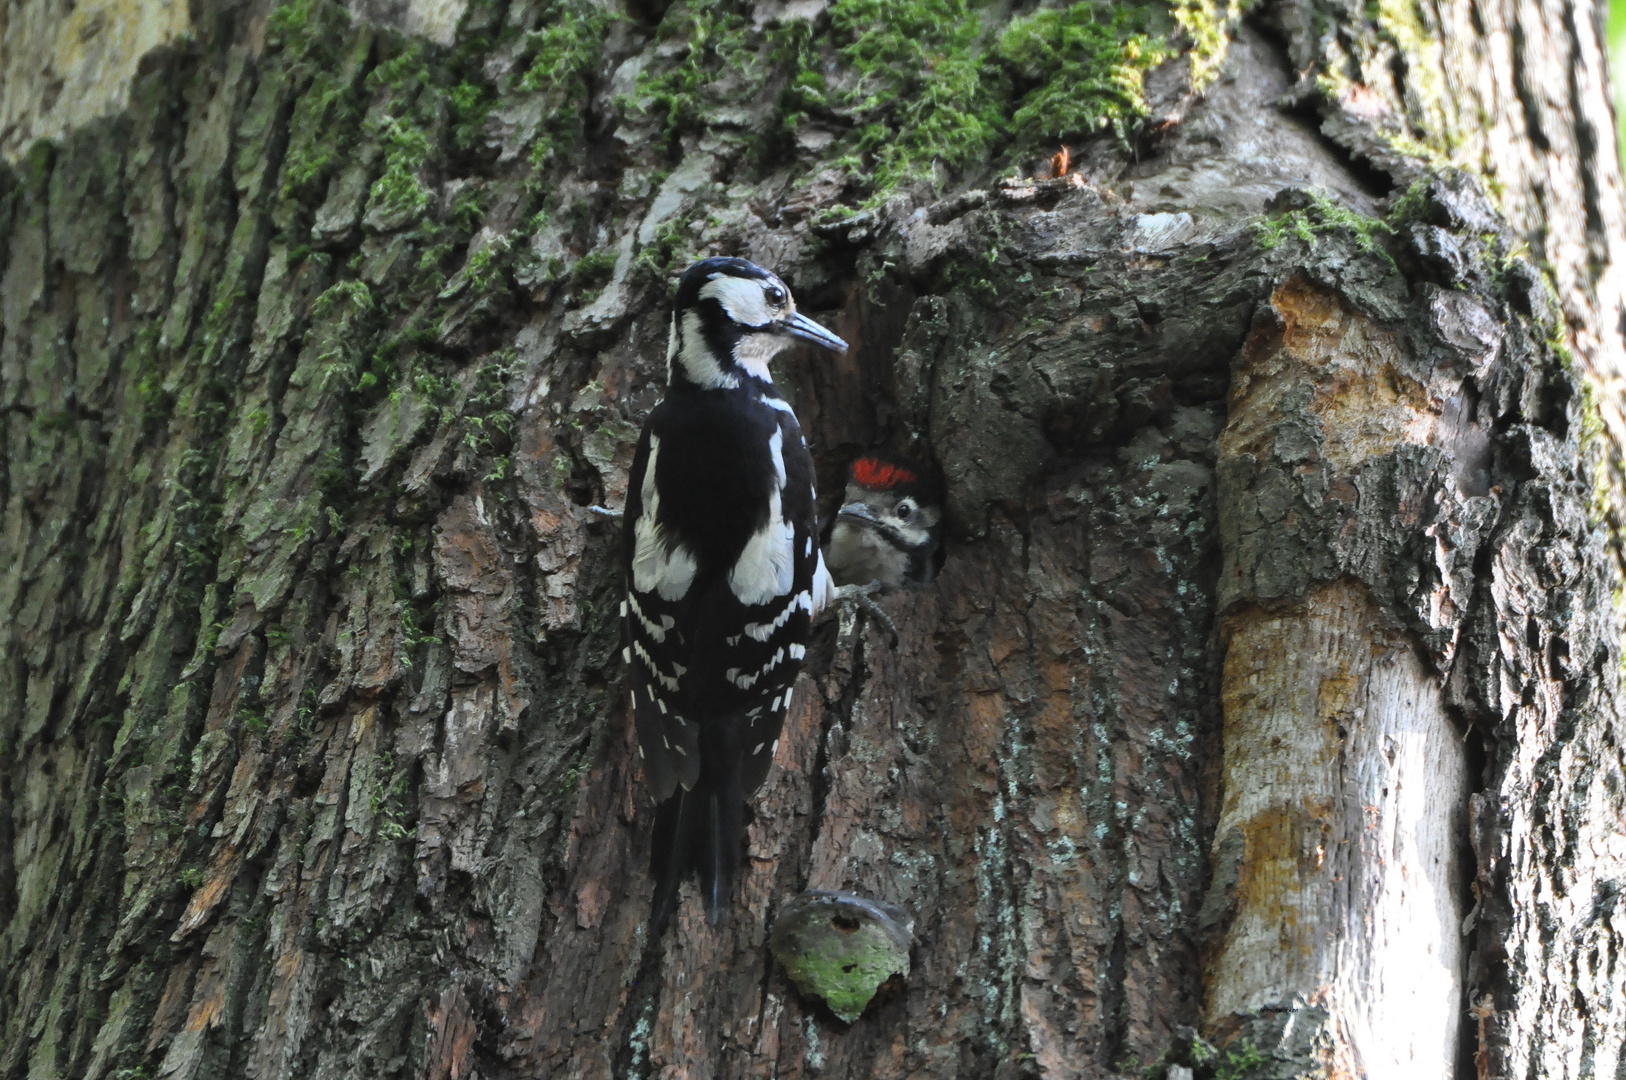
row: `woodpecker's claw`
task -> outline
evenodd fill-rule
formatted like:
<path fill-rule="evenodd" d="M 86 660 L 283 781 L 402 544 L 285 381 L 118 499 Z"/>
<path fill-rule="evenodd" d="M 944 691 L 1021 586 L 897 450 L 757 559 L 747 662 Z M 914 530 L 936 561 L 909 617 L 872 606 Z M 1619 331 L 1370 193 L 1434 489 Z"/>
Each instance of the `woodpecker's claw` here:
<path fill-rule="evenodd" d="M 600 517 L 612 519 L 620 519 L 624 517 L 624 510 L 620 509 L 612 509 L 597 504 L 587 507 L 588 511 Z"/>
<path fill-rule="evenodd" d="M 864 585 L 849 584 L 836 587 L 831 594 L 829 610 L 833 612 L 838 605 L 845 605 L 856 615 L 860 612 L 866 613 L 887 629 L 891 637 L 891 647 L 896 648 L 899 641 L 899 633 L 892 618 L 870 598 L 882 588 L 880 581 L 872 581 Z"/>

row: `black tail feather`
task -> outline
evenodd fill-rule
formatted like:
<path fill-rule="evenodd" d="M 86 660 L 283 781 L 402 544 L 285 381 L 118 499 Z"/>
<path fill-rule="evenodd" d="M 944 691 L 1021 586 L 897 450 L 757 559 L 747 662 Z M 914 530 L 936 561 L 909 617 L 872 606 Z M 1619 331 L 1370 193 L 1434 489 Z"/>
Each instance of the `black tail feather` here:
<path fill-rule="evenodd" d="M 691 801 L 691 793 L 680 789 L 658 805 L 652 832 L 651 875 L 655 881 L 652 915 L 652 935 L 657 935 L 663 930 L 676 910 L 681 883 L 687 875 L 688 862 L 683 849 L 692 830 L 683 828 L 685 811 Z"/>
<path fill-rule="evenodd" d="M 708 835 L 704 850 L 706 856 L 699 864 L 702 889 L 709 925 L 716 928 L 723 923 L 734 880 L 741 864 L 744 834 L 743 803 L 736 788 L 713 793 L 708 799 L 707 814 Z"/>
<path fill-rule="evenodd" d="M 681 884 L 694 872 L 699 878 L 709 926 L 718 927 L 724 922 L 734 882 L 743 860 L 745 822 L 743 795 L 740 789 L 738 756 L 725 753 L 705 756 L 700 778 L 691 790 L 676 792 L 657 807 L 652 837 L 651 874 L 655 881 L 652 909 L 652 934 L 661 933 L 678 907 Z M 714 760 L 719 767 L 708 768 Z"/>

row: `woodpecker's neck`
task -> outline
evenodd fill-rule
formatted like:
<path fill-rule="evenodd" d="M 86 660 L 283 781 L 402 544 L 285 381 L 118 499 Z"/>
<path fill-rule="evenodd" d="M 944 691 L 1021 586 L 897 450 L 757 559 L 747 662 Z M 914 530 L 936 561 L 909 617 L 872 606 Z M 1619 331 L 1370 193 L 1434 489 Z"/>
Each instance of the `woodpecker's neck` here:
<path fill-rule="evenodd" d="M 785 344 L 785 338 L 773 334 L 749 331 L 731 322 L 714 302 L 708 302 L 674 314 L 669 335 L 668 354 L 669 384 L 672 388 L 687 387 L 703 390 L 747 390 L 758 396 L 775 396 L 769 362 Z"/>

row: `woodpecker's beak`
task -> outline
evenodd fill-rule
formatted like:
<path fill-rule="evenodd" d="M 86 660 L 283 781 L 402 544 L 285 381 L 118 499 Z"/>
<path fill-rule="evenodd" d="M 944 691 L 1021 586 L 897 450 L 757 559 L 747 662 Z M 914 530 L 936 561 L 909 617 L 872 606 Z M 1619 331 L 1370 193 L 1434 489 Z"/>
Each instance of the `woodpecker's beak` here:
<path fill-rule="evenodd" d="M 838 353 L 846 353 L 847 345 L 842 339 L 812 320 L 796 312 L 779 324 L 782 332 Z"/>
<path fill-rule="evenodd" d="M 837 518 L 845 518 L 866 525 L 874 525 L 878 523 L 868 505 L 862 502 L 852 502 L 841 507 Z"/>

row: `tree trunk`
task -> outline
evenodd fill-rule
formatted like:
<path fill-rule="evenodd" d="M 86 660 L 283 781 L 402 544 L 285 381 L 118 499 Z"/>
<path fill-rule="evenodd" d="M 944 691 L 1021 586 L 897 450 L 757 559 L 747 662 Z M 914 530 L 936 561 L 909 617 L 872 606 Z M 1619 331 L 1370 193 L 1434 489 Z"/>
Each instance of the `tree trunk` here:
<path fill-rule="evenodd" d="M 0 1077 L 1049 1077 L 1597 1077 L 1626 1070 L 1620 652 L 1623 208 L 1596 10 L 1589 3 L 1262 4 L 968 9 L 958 0 L 725 0 L 442 0 L 136 5 L 0 2 L 0 490 Z M 852 456 L 873 445 L 930 454 L 947 476 L 952 537 L 937 581 L 883 598 L 900 639 L 851 620 L 822 630 L 749 829 L 749 856 L 727 925 L 710 930 L 691 891 L 664 937 L 648 936 L 650 818 L 621 684 L 617 523 L 637 427 L 660 393 L 672 275 L 711 252 L 768 264 L 853 346 L 841 360 L 787 353 L 777 368 L 811 441 L 828 505 Z M 903 907 L 915 921 L 911 968 L 849 1025 L 793 986 L 767 947 L 776 915 L 803 889 L 845 889 Z"/>

